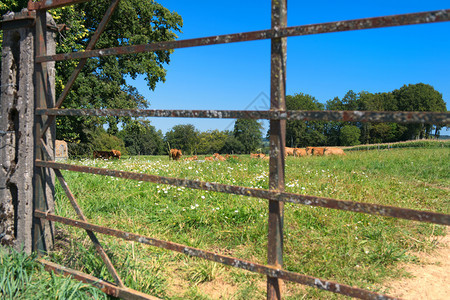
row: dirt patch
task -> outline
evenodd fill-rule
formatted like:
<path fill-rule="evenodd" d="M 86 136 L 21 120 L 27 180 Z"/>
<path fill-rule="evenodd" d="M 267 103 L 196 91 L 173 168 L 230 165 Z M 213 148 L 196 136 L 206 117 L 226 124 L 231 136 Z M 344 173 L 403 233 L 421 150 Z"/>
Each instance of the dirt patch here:
<path fill-rule="evenodd" d="M 411 300 L 427 299 L 440 300 L 449 299 L 450 281 L 450 235 L 447 234 L 446 236 L 438 239 L 438 248 L 431 253 L 414 253 L 419 259 L 419 263 L 405 265 L 404 269 L 413 277 L 409 278 L 404 278 L 400 280 L 385 284 L 390 288 L 388 294 L 393 296 Z"/>
<path fill-rule="evenodd" d="M 236 285 L 232 285 L 225 282 L 219 279 L 213 282 L 205 283 L 200 285 L 199 288 L 200 290 L 213 299 L 231 299 L 233 295 L 237 292 L 238 288 Z"/>

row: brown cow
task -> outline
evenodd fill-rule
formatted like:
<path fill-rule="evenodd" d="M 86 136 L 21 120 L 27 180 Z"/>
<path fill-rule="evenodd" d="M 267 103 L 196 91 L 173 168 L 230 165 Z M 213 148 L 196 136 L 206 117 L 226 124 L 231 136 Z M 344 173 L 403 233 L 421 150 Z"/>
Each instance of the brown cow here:
<path fill-rule="evenodd" d="M 116 158 L 120 159 L 121 154 L 120 151 L 116 150 L 112 150 L 110 151 L 93 151 L 93 155 L 94 159 L 100 158 L 105 159 Z"/>
<path fill-rule="evenodd" d="M 221 155 L 217 156 L 216 155 L 215 159 L 220 161 L 224 161 L 227 159 Z"/>
<path fill-rule="evenodd" d="M 301 148 L 294 148 L 294 153 L 293 153 L 295 157 L 300 157 L 307 156 L 307 153 L 305 149 Z"/>
<path fill-rule="evenodd" d="M 258 158 L 263 159 L 267 156 L 265 154 L 261 153 L 250 153 L 250 157 L 253 158 Z"/>
<path fill-rule="evenodd" d="M 321 156 L 325 155 L 324 154 L 325 148 L 321 147 L 314 147 L 312 151 L 312 155 Z"/>
<path fill-rule="evenodd" d="M 112 154 L 112 157 L 115 158 L 120 159 L 121 155 L 121 152 L 118 150 L 113 150 L 115 149 L 111 150 Z"/>
<path fill-rule="evenodd" d="M 285 148 L 285 156 L 294 156 L 294 149 L 296 148 L 286 147 Z"/>
<path fill-rule="evenodd" d="M 182 151 L 178 149 L 170 149 L 169 158 L 170 160 L 170 158 L 174 160 L 178 160 L 180 159 L 182 155 Z"/>
<path fill-rule="evenodd" d="M 194 156 L 185 158 L 184 160 L 187 161 L 194 161 L 198 160 L 198 158 L 195 154 Z"/>
<path fill-rule="evenodd" d="M 310 155 L 323 156 L 325 148 L 321 147 L 307 147 L 306 150 L 307 154 Z"/>
<path fill-rule="evenodd" d="M 342 148 L 327 147 L 326 149 L 325 147 L 324 155 L 346 155 Z"/>
<path fill-rule="evenodd" d="M 105 159 L 109 159 L 111 154 L 111 152 L 109 151 L 93 151 L 93 155 L 94 159 L 100 158 Z"/>
<path fill-rule="evenodd" d="M 214 158 L 215 160 L 224 161 L 227 159 L 218 153 L 214 153 L 213 156 L 214 154 Z"/>

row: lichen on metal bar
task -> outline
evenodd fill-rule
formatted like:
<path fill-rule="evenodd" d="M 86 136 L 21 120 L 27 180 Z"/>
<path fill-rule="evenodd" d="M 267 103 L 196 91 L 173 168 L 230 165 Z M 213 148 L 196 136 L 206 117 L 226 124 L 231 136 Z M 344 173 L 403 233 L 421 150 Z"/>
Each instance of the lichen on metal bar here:
<path fill-rule="evenodd" d="M 158 109 L 152 110 L 130 109 L 36 109 L 36 115 L 63 116 L 117 116 L 140 117 L 206 118 L 225 119 L 235 119 L 239 118 L 248 119 L 292 120 L 313 121 L 333 121 L 356 122 L 375 122 L 410 123 L 440 124 L 445 125 L 450 125 L 450 112 L 424 112 L 402 111 L 324 111 L 302 110 L 264 110 L 260 111 L 254 110 L 166 110 Z"/>

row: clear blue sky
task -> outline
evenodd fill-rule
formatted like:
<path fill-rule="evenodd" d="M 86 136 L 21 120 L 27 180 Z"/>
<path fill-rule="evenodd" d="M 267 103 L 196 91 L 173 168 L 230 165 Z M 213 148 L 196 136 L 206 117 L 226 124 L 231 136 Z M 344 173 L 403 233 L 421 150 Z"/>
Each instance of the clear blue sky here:
<path fill-rule="evenodd" d="M 406 84 L 425 83 L 431 85 L 442 94 L 448 110 L 450 106 L 450 22 L 396 27 L 288 38 L 287 47 L 287 94 L 302 93 L 310 94 L 323 103 L 337 96 L 341 99 L 348 91 L 389 92 Z M 149 101 L 151 109 L 267 109 L 270 90 L 270 40 L 176 49 L 167 68 L 166 82 L 157 84 L 155 91 L 149 91 L 142 78 L 132 82 Z M 176 11 L 182 16 L 184 24 L 179 39 L 193 38 L 266 29 L 270 28 L 271 0 L 249 1 L 158 1 L 172 11 Z M 360 1 L 300 1 L 288 0 L 288 26 L 292 26 L 388 15 L 446 9 L 450 8 L 450 1 L 388 0 Z M 213 129 L 230 129 L 231 120 L 163 118 L 150 118 L 152 124 L 164 133 L 177 124 L 193 124 L 201 131 Z"/>

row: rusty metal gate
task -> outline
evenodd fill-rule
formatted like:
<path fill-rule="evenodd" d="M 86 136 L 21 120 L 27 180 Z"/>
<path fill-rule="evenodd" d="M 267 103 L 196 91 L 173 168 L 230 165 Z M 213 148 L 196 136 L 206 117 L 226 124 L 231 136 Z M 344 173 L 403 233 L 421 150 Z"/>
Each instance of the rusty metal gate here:
<path fill-rule="evenodd" d="M 114 279 L 116 284 L 109 283 L 79 272 L 42 260 L 47 269 L 69 274 L 80 280 L 94 284 L 109 294 L 119 297 L 137 299 L 154 299 L 154 297 L 126 288 L 97 239 L 94 232 L 167 249 L 254 272 L 267 276 L 267 299 L 281 299 L 281 281 L 286 280 L 357 298 L 368 299 L 388 299 L 392 297 L 358 288 L 288 271 L 283 269 L 283 218 L 285 202 L 420 221 L 438 224 L 450 225 L 450 215 L 374 204 L 340 200 L 285 192 L 285 164 L 284 157 L 286 120 L 311 120 L 334 121 L 450 124 L 450 113 L 420 112 L 329 111 L 287 111 L 285 103 L 286 59 L 286 37 L 416 24 L 450 21 L 450 9 L 426 12 L 291 27 L 287 27 L 287 0 L 272 0 L 272 29 L 258 31 L 132 46 L 95 50 L 95 44 L 120 0 L 113 0 L 98 28 L 84 51 L 64 54 L 47 55 L 44 40 L 46 29 L 46 10 L 87 1 L 83 0 L 52 0 L 38 2 L 30 2 L 28 8 L 36 11 L 36 92 L 35 129 L 36 155 L 35 166 L 38 170 L 35 183 L 36 187 L 41 186 L 39 173 L 48 168 L 53 169 L 80 220 L 67 219 L 44 211 L 44 192 L 37 190 L 34 217 L 38 220 L 47 220 L 85 229 Z M 56 116 L 120 116 L 161 117 L 270 119 L 270 145 L 269 186 L 268 190 L 151 175 L 58 163 L 51 160 L 50 151 L 44 140 L 44 135 L 56 117 Z M 229 43 L 258 40 L 271 39 L 271 64 L 270 111 L 198 110 L 117 110 L 59 109 L 75 80 L 88 58 Z M 87 221 L 59 170 L 68 170 L 170 185 L 183 186 L 188 188 L 268 199 L 268 255 L 267 266 L 187 246 L 91 224 Z M 57 61 L 78 59 L 79 62 L 54 107 L 47 107 L 45 98 L 47 62 Z M 40 233 L 36 231 L 35 236 L 39 237 Z"/>

